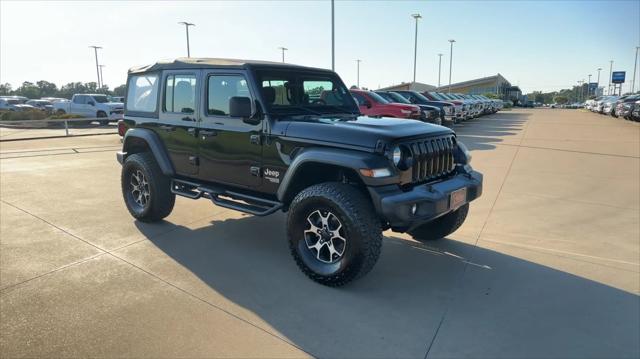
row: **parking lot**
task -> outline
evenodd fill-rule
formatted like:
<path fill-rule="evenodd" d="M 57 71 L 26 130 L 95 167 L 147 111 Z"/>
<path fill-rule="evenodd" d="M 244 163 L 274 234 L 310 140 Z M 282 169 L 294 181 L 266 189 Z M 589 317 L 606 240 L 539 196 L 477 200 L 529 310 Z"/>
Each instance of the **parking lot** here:
<path fill-rule="evenodd" d="M 310 281 L 297 268 L 288 251 L 283 213 L 257 218 L 213 206 L 209 202 L 178 198 L 174 211 L 161 225 L 135 222 L 124 207 L 120 190 L 120 167 L 114 156 L 121 144 L 117 134 L 0 143 L 0 232 L 0 357 L 27 357 L 307 357 L 639 357 L 640 324 L 640 124 L 577 110 L 543 109 L 513 109 L 464 123 L 455 129 L 460 139 L 473 151 L 473 166 L 485 175 L 484 195 L 471 205 L 470 216 L 462 228 L 448 238 L 425 246 L 397 233 L 386 232 L 382 256 L 371 274 L 341 289 L 328 288 Z"/>

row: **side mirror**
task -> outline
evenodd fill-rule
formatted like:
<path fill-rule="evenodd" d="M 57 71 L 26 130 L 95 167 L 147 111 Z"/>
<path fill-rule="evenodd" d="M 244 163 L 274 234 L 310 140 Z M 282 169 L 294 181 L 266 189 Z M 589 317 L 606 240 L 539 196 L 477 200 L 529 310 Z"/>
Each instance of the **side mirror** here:
<path fill-rule="evenodd" d="M 229 99 L 229 115 L 232 117 L 238 117 L 242 118 L 243 122 L 254 125 L 260 124 L 260 119 L 250 117 L 252 116 L 251 99 L 247 97 L 234 96 Z"/>
<path fill-rule="evenodd" d="M 371 108 L 372 106 L 371 102 L 367 100 L 366 99 L 363 103 L 363 105 L 367 107 L 367 108 Z"/>
<path fill-rule="evenodd" d="M 95 102 L 93 101 L 88 101 L 88 104 L 92 106 L 95 106 Z"/>

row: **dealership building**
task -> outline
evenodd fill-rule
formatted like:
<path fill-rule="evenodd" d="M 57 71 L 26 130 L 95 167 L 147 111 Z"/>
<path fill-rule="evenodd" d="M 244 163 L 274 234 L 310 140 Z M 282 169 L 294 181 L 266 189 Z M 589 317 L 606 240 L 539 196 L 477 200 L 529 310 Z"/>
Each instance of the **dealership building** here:
<path fill-rule="evenodd" d="M 465 94 L 480 95 L 490 93 L 498 95 L 501 99 L 513 101 L 515 103 L 523 100 L 522 93 L 518 86 L 513 86 L 508 80 L 498 73 L 498 74 L 491 76 L 452 84 L 438 87 L 418 82 L 403 82 L 399 84 L 381 88 L 380 90 L 390 91 L 411 90 L 420 92 L 431 91 L 460 93 Z"/>
<path fill-rule="evenodd" d="M 522 93 L 518 86 L 514 86 L 499 73 L 495 75 L 477 79 L 447 85 L 436 88 L 436 91 L 443 92 L 450 92 L 475 95 L 480 95 L 490 93 L 496 94 L 502 99 L 516 102 L 522 100 Z"/>

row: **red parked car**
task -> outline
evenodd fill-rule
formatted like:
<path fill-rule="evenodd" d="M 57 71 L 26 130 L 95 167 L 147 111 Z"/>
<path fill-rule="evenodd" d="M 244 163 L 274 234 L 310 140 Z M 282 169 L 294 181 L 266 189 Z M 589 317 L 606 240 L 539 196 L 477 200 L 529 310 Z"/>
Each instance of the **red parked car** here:
<path fill-rule="evenodd" d="M 395 103 L 391 103 L 379 95 L 372 91 L 356 90 L 350 90 L 351 93 L 356 100 L 360 110 L 364 115 L 371 116 L 390 117 L 410 119 L 419 119 L 421 115 L 420 109 L 417 105 Z"/>

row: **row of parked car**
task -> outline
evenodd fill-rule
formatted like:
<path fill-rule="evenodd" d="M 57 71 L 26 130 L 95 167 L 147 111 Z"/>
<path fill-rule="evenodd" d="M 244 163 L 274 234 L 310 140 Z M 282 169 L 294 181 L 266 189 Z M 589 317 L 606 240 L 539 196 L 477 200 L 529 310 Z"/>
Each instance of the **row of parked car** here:
<path fill-rule="evenodd" d="M 421 92 L 404 90 L 388 91 L 379 90 L 375 91 L 352 89 L 351 93 L 363 114 L 369 116 L 390 117 L 414 119 L 436 124 L 450 126 L 456 123 L 499 111 L 504 106 L 501 100 L 490 99 L 484 96 L 433 92 Z"/>
<path fill-rule="evenodd" d="M 92 118 L 106 118 L 102 122 L 114 121 L 122 118 L 124 110 L 124 98 L 105 95 L 103 94 L 74 94 L 71 100 L 53 97 L 44 97 L 40 99 L 31 99 L 21 96 L 0 96 L 0 111 L 25 111 L 40 110 L 52 114 L 60 115 L 69 114 Z"/>
<path fill-rule="evenodd" d="M 629 94 L 622 96 L 617 96 L 613 95 L 609 96 L 602 96 L 589 100 L 585 101 L 585 108 L 593 112 L 612 116 L 618 118 L 618 117 L 635 121 L 640 121 L 640 94 Z"/>

